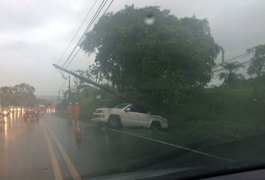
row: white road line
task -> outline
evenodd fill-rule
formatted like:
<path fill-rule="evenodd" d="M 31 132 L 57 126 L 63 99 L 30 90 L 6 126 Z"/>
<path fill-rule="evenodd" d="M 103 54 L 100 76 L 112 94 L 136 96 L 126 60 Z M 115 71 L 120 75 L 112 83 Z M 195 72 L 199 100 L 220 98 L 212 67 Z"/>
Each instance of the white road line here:
<path fill-rule="evenodd" d="M 234 160 L 221 157 L 211 154 L 196 150 L 185 147 L 178 145 L 162 141 L 146 137 L 138 135 L 131 133 L 118 130 L 110 128 L 108 129 L 111 130 L 111 131 L 132 136 L 144 139 L 155 142 L 166 145 L 177 148 L 192 152 L 198 154 L 209 157 L 216 159 L 217 159 L 229 162 L 235 162 Z"/>

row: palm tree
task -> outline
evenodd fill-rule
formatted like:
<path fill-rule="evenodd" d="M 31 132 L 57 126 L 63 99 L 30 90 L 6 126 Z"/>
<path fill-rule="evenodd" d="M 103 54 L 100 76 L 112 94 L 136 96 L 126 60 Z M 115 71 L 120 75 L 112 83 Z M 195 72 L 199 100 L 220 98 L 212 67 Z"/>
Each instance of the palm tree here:
<path fill-rule="evenodd" d="M 255 74 L 258 78 L 260 77 L 264 74 L 265 60 L 265 44 L 261 45 L 259 45 L 247 50 L 248 53 L 254 52 L 254 56 L 250 59 L 251 61 L 251 63 L 248 69 L 248 73 L 251 75 Z"/>
<path fill-rule="evenodd" d="M 219 76 L 220 79 L 224 79 L 223 84 L 230 86 L 230 87 L 237 81 L 244 78 L 242 74 L 236 74 L 236 71 L 241 68 L 244 68 L 244 65 L 240 63 L 236 62 L 234 62 L 228 63 L 226 62 L 222 64 L 221 65 L 225 71 L 225 72 L 220 73 Z"/>

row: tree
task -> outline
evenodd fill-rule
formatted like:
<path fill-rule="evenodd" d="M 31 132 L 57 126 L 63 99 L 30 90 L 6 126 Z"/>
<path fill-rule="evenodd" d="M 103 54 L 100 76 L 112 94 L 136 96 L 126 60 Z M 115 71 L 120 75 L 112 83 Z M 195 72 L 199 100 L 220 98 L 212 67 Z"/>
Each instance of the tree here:
<path fill-rule="evenodd" d="M 254 56 L 251 58 L 251 62 L 249 67 L 248 69 L 248 73 L 251 75 L 255 75 L 256 77 L 254 80 L 254 92 L 253 94 L 255 99 L 259 102 L 265 103 L 265 81 L 264 73 L 265 57 L 265 44 L 262 45 L 258 45 L 252 48 L 247 50 L 247 52 L 254 52 Z"/>
<path fill-rule="evenodd" d="M 161 10 L 157 7 L 147 7 L 138 9 L 133 6 L 126 6 L 126 8 L 114 14 L 110 13 L 102 17 L 94 27 L 92 31 L 87 33 L 85 38 L 80 47 L 89 54 L 96 53 L 96 57 L 94 67 L 101 76 L 108 81 L 120 92 L 125 93 L 142 100 L 158 108 L 165 107 L 175 104 L 182 91 L 188 88 L 199 87 L 203 87 L 210 81 L 214 65 L 214 61 L 219 51 L 219 46 L 215 43 L 210 31 L 209 25 L 206 19 L 200 20 L 195 17 L 179 19 L 171 14 L 168 10 Z"/>
<path fill-rule="evenodd" d="M 94 65 L 89 65 L 88 69 L 86 70 L 77 70 L 76 73 L 83 77 L 92 81 L 98 84 L 101 84 L 103 80 L 103 75 L 102 77 L 101 73 L 98 68 Z M 83 89 L 91 85 L 88 85 L 83 81 L 77 78 L 75 78 L 74 81 L 74 90 L 78 92 Z"/>
<path fill-rule="evenodd" d="M 34 87 L 30 85 L 25 83 L 20 83 L 22 84 L 15 85 L 12 89 L 14 96 L 15 101 L 14 104 L 21 106 L 33 106 L 37 104 L 36 97 L 34 94 L 35 90 L 35 88 Z"/>
<path fill-rule="evenodd" d="M 54 104 L 50 101 L 45 99 L 39 98 L 36 99 L 36 100 L 39 105 L 51 106 Z"/>
<path fill-rule="evenodd" d="M 251 75 L 256 75 L 257 77 L 261 77 L 264 73 L 265 57 L 265 44 L 261 45 L 259 45 L 247 50 L 247 52 L 254 52 L 254 56 L 251 59 L 251 63 L 248 69 L 248 73 Z"/>
<path fill-rule="evenodd" d="M 241 79 L 243 79 L 243 76 L 240 74 L 236 74 L 236 72 L 239 68 L 243 68 L 244 67 L 241 63 L 235 62 L 229 63 L 225 62 L 227 63 L 223 63 L 221 66 L 224 68 L 225 72 L 220 73 L 219 76 L 220 79 L 224 79 L 224 80 L 223 84 L 226 85 L 230 86 L 230 87 L 236 82 Z"/>
<path fill-rule="evenodd" d="M 2 106 L 7 106 L 11 105 L 18 106 L 33 106 L 37 104 L 36 98 L 34 94 L 35 90 L 35 88 L 34 87 L 30 85 L 25 83 L 21 83 L 12 87 L 6 87 L 8 86 L 2 87 L 0 89 L 0 102 Z"/>
<path fill-rule="evenodd" d="M 87 70 L 77 70 L 76 72 L 80 75 L 87 78 L 88 79 L 89 79 L 94 82 L 98 84 L 102 83 L 103 77 L 98 67 L 94 64 L 91 65 L 90 64 Z M 79 85 L 83 85 L 83 84 L 82 80 L 80 83 L 79 81 Z"/>
<path fill-rule="evenodd" d="M 8 106 L 12 104 L 13 104 L 14 99 L 13 96 L 12 87 L 4 86 L 5 87 L 1 87 L 0 90 L 0 102 L 1 106 Z"/>

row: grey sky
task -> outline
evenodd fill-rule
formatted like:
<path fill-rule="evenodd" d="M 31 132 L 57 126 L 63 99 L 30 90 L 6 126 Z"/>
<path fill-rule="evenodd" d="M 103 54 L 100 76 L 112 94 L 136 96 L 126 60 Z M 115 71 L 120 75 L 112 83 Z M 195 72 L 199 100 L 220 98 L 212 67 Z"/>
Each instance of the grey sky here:
<path fill-rule="evenodd" d="M 21 82 L 25 82 L 34 86 L 37 90 L 36 94 L 56 95 L 59 88 L 64 81 L 59 73 L 52 67 L 52 63 L 56 63 L 74 34 L 81 22 L 92 5 L 94 1 L 79 0 L 0 0 L 0 68 L 0 86 L 13 85 Z M 265 44 L 265 25 L 264 21 L 265 13 L 265 1 L 261 0 L 167 0 L 150 0 L 146 1 L 138 0 L 131 1 L 125 0 L 114 0 L 110 10 L 114 12 L 122 8 L 126 5 L 134 4 L 138 7 L 143 7 L 147 5 L 155 5 L 159 6 L 163 9 L 170 9 L 171 13 L 179 17 L 190 16 L 195 15 L 199 18 L 207 18 L 210 24 L 212 34 L 218 44 L 224 47 L 226 53 L 226 57 L 229 58 L 244 53 L 247 48 L 260 44 Z M 73 69 L 85 69 L 89 64 L 93 63 L 93 56 L 87 57 L 82 51 L 68 68 Z M 71 47 L 67 53 L 68 55 L 73 47 Z"/>

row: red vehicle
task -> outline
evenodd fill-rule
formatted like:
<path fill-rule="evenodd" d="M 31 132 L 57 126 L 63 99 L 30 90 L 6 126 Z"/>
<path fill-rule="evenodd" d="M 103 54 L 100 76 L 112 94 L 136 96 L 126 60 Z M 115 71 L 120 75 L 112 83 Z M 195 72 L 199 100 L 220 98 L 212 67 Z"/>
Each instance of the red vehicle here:
<path fill-rule="evenodd" d="M 34 108 L 30 109 L 26 110 L 26 111 L 23 116 L 24 120 L 27 121 L 31 120 L 35 120 L 39 121 L 39 110 L 37 108 Z"/>

